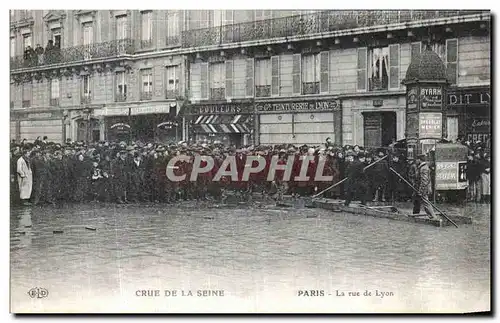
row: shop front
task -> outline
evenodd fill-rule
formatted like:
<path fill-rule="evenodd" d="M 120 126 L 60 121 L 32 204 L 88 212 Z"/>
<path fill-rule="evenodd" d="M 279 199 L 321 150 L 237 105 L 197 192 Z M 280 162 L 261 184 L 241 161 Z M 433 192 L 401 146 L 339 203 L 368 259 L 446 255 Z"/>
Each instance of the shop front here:
<path fill-rule="evenodd" d="M 490 86 L 486 87 L 456 88 L 449 88 L 447 95 L 447 135 L 448 139 L 453 141 L 459 138 L 464 138 L 469 141 L 474 142 L 480 141 L 490 147 L 491 133 L 491 101 Z"/>
<path fill-rule="evenodd" d="M 400 140 L 405 138 L 406 99 L 404 95 L 394 94 L 390 96 L 367 97 L 369 96 L 342 98 L 343 122 L 343 134 L 344 140 L 343 144 L 359 145 L 367 147 L 386 147 L 395 141 Z"/>
<path fill-rule="evenodd" d="M 102 108 L 101 114 L 105 122 L 106 141 L 123 141 L 127 142 L 136 141 L 166 143 L 173 143 L 179 141 L 181 136 L 181 128 L 178 123 L 177 116 L 179 105 L 178 103 L 167 104 L 148 106 L 137 105 L 117 108 Z"/>
<path fill-rule="evenodd" d="M 342 112 L 340 100 L 332 98 L 328 99 L 320 98 L 322 99 L 310 99 L 304 100 L 296 99 L 265 101 L 256 102 L 256 111 L 258 115 L 259 127 L 259 143 L 266 145 L 290 144 L 299 145 L 318 145 L 323 144 L 328 137 L 335 143 L 340 145 L 342 141 Z"/>
<path fill-rule="evenodd" d="M 188 122 L 189 139 L 199 142 L 213 142 L 218 141 L 226 145 L 233 145 L 237 147 L 253 144 L 254 118 L 254 112 L 253 103 L 249 101 L 237 102 L 214 104 L 192 104 L 188 107 L 186 115 Z"/>
<path fill-rule="evenodd" d="M 11 112 L 11 139 L 15 139 L 19 142 L 25 139 L 30 142 L 34 142 L 38 136 L 41 140 L 46 135 L 49 142 L 63 143 L 64 139 L 64 122 L 63 111 L 59 110 L 57 111 L 45 111 L 29 112 L 21 111 Z"/>

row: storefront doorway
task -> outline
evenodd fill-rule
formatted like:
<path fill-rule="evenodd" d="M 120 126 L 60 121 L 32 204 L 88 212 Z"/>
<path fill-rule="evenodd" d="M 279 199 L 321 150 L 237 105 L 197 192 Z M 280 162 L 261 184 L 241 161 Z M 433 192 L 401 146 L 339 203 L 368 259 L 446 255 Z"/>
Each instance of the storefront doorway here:
<path fill-rule="evenodd" d="M 385 147 L 389 145 L 396 140 L 396 112 L 364 112 L 363 114 L 364 142 L 364 147 Z"/>
<path fill-rule="evenodd" d="M 77 141 L 90 142 L 98 142 L 100 139 L 100 129 L 99 120 L 93 118 L 89 120 L 81 119 L 76 121 L 77 127 Z"/>

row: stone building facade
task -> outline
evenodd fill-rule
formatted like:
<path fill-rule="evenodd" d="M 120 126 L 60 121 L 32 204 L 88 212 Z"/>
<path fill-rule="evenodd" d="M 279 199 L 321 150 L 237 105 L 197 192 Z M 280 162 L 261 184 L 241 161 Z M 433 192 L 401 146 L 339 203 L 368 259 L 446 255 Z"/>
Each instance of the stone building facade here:
<path fill-rule="evenodd" d="M 199 10 L 195 11 L 87 11 L 69 10 L 64 12 L 16 11 L 11 18 L 11 137 L 21 139 L 47 134 L 55 140 L 75 139 L 154 138 L 158 140 L 190 139 L 195 140 L 218 140 L 236 145 L 293 143 L 298 144 L 320 144 L 329 136 L 337 145 L 358 144 L 368 146 L 383 146 L 405 137 L 405 88 L 401 83 L 413 56 L 429 45 L 445 63 L 452 86 L 447 98 L 449 104 L 448 137 L 486 138 L 490 131 L 487 124 L 490 108 L 484 98 L 490 95 L 491 44 L 490 11 L 380 11 Z M 28 43 L 24 36 L 31 31 L 35 45 L 60 35 L 62 59 L 53 64 L 26 64 L 20 56 Z M 54 100 L 57 91 L 49 91 L 59 86 L 59 100 Z M 59 78 L 59 85 L 52 85 L 54 78 Z M 122 97 L 126 84 L 126 99 Z M 472 101 L 457 101 L 469 97 Z"/>

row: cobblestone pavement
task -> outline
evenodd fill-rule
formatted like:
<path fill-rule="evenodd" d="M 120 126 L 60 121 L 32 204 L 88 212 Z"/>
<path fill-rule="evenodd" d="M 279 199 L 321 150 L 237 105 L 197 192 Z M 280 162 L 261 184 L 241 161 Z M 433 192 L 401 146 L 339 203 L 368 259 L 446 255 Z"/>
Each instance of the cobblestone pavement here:
<path fill-rule="evenodd" d="M 206 203 L 187 202 L 175 205 L 128 205 L 122 206 L 107 204 L 69 205 L 56 207 L 11 208 L 11 310 L 15 312 L 179 312 L 238 312 L 242 311 L 329 312 L 392 311 L 399 312 L 488 310 L 490 306 L 490 210 L 488 205 L 472 205 L 454 210 L 474 217 L 474 225 L 442 228 L 307 208 L 280 208 L 267 204 L 237 205 L 231 207 Z M 46 288 L 50 294 L 44 298 L 30 298 L 28 291 L 34 287 Z M 197 290 L 224 290 L 224 296 L 196 297 Z M 325 296 L 298 297 L 299 290 L 323 290 Z M 138 290 L 161 290 L 161 297 L 135 296 Z M 372 292 L 371 296 L 349 297 L 336 296 L 338 292 Z M 165 290 L 177 290 L 177 297 L 165 297 Z M 193 292 L 194 296 L 180 296 L 181 290 Z"/>

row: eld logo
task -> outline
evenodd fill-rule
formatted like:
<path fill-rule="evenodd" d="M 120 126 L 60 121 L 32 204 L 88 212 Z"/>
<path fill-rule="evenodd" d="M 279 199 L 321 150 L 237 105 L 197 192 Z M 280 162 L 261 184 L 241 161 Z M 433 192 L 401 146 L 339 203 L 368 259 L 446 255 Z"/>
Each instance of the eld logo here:
<path fill-rule="evenodd" d="M 49 292 L 44 288 L 40 288 L 36 287 L 29 290 L 28 295 L 32 298 L 44 298 L 48 296 Z"/>

